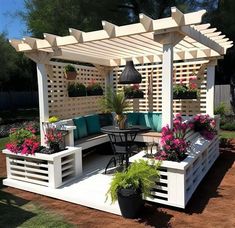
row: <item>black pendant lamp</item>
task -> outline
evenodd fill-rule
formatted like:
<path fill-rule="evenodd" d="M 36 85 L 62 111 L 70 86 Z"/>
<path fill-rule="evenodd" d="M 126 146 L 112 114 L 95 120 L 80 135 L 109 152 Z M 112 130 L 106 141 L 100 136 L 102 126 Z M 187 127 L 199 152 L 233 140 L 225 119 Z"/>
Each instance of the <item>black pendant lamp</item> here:
<path fill-rule="evenodd" d="M 119 78 L 119 84 L 137 84 L 141 83 L 142 77 L 141 79 L 141 74 L 136 70 L 134 66 L 133 61 L 127 61 L 126 64 L 125 68 L 121 74 Z"/>

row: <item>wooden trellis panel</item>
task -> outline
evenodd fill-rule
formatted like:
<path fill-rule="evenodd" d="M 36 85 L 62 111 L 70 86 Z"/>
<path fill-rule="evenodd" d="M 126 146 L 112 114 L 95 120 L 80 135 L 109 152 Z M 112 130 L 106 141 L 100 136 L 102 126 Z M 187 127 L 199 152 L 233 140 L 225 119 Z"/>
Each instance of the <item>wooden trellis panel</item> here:
<path fill-rule="evenodd" d="M 55 115 L 62 119 L 75 117 L 75 116 L 101 112 L 98 100 L 100 100 L 101 96 L 72 97 L 68 97 L 67 86 L 69 82 L 65 79 L 64 72 L 64 66 L 68 64 L 64 63 L 53 62 L 47 66 L 48 82 L 48 91 L 49 113 L 50 116 Z M 78 74 L 75 82 L 79 82 L 84 84 L 87 86 L 91 80 L 93 80 L 100 83 L 104 90 L 105 87 L 105 78 L 99 73 L 95 67 L 79 65 L 75 65 Z"/>
<path fill-rule="evenodd" d="M 174 83 L 179 83 L 182 79 L 187 85 L 190 78 L 195 74 L 198 78 L 197 83 L 200 94 L 197 99 L 191 100 L 173 100 L 173 109 L 174 113 L 181 113 L 189 116 L 194 115 L 198 113 L 206 113 L 206 63 L 209 61 L 197 61 L 193 62 L 174 63 Z M 153 111 L 158 112 L 162 112 L 162 64 L 149 64 L 147 65 L 140 65 L 135 68 L 141 73 L 142 77 L 142 81 L 140 85 L 140 89 L 144 92 L 144 98 L 138 100 L 135 104 L 131 106 L 130 111 L 138 109 L 140 111 L 144 112 Z M 122 90 L 123 86 L 118 83 L 118 78 L 125 67 L 119 67 L 114 69 L 113 74 L 114 89 L 118 90 Z M 151 84 L 151 76 L 152 78 L 152 87 Z M 133 104 L 133 100 L 129 101 Z M 150 107 L 152 103 L 152 111 Z"/>

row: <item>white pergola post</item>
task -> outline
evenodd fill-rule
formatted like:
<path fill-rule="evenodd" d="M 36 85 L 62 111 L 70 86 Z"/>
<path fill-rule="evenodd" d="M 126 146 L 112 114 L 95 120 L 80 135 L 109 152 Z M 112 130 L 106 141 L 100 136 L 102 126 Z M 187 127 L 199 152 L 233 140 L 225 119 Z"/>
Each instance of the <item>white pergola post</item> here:
<path fill-rule="evenodd" d="M 45 67 L 45 65 L 40 63 L 37 63 L 37 72 L 38 88 L 39 104 L 39 108 L 40 126 L 41 144 L 44 145 L 45 145 L 44 134 L 42 123 L 46 121 L 48 121 L 49 117 L 48 100 L 48 92 L 47 79 L 47 75 Z"/>
<path fill-rule="evenodd" d="M 173 125 L 173 44 L 164 44 L 163 47 L 163 53 L 162 72 L 162 126 L 164 126 L 168 124 L 171 129 Z"/>
<path fill-rule="evenodd" d="M 210 115 L 210 116 L 214 116 L 214 93 L 215 75 L 215 66 L 217 65 L 216 61 L 212 61 L 208 63 L 207 70 L 207 84 L 206 101 L 206 113 Z"/>

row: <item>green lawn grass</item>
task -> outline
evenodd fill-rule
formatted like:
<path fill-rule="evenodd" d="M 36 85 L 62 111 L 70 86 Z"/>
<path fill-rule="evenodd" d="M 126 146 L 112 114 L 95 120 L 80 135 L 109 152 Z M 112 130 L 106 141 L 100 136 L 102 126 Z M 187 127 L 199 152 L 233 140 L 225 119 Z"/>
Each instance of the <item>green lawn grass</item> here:
<path fill-rule="evenodd" d="M 222 138 L 231 139 L 235 139 L 235 131 L 227 131 L 221 130 L 220 133 L 220 137 Z"/>
<path fill-rule="evenodd" d="M 0 151 L 5 148 L 6 143 L 10 142 L 9 141 L 9 137 L 3 137 L 5 138 L 0 138 Z"/>
<path fill-rule="evenodd" d="M 64 221 L 63 217 L 59 216 L 52 212 L 44 209 L 35 203 L 33 203 L 0 190 L 0 227 L 5 227 L 9 228 L 14 227 L 29 228 L 34 228 L 38 227 L 43 228 L 52 228 L 56 227 L 61 228 L 70 228 L 75 226 Z"/>

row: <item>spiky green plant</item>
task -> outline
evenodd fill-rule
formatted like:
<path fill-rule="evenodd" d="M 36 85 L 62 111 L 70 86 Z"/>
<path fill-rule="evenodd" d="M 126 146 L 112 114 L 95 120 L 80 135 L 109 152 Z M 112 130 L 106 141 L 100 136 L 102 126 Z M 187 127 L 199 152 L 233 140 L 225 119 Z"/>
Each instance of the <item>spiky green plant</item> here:
<path fill-rule="evenodd" d="M 160 167 L 161 163 L 154 160 L 148 161 L 143 160 L 139 160 L 132 163 L 125 172 L 119 172 L 115 173 L 113 177 L 111 182 L 110 187 L 106 194 L 107 198 L 109 195 L 111 198 L 111 202 L 114 203 L 117 199 L 117 194 L 119 189 L 127 189 L 131 188 L 135 190 L 140 189 L 143 194 L 143 198 L 150 197 L 151 197 L 150 190 L 154 187 L 156 183 L 155 183 L 159 177 L 159 173 L 158 168 Z"/>
<path fill-rule="evenodd" d="M 112 88 L 108 88 L 105 96 L 102 98 L 100 103 L 104 112 L 114 112 L 118 115 L 122 115 L 122 114 L 126 108 L 127 108 L 131 105 L 130 104 L 126 98 L 123 92 L 114 92 L 110 89 Z"/>

